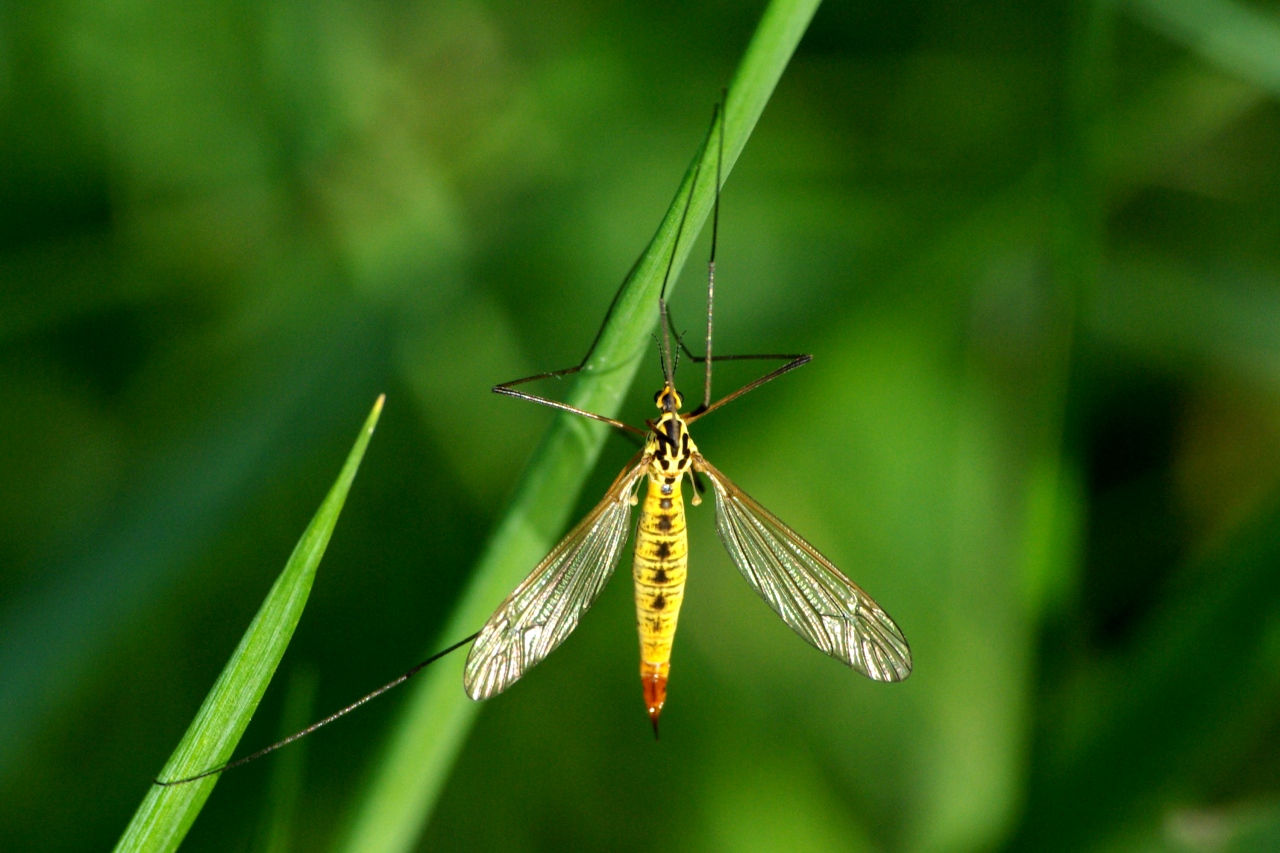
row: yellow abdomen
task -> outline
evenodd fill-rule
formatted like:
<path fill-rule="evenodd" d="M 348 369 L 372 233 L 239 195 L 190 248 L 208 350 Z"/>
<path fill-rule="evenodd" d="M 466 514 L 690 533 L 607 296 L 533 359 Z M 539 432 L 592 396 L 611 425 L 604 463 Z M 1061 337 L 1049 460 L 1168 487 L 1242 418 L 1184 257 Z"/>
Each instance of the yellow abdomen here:
<path fill-rule="evenodd" d="M 665 700 L 671 653 L 680 608 L 682 603 L 687 573 L 687 545 L 686 522 L 680 476 L 667 486 L 671 494 L 662 494 L 666 478 L 651 476 L 637 530 L 633 571 L 641 658 L 640 669 L 646 702 L 656 735 L 658 718 Z"/>

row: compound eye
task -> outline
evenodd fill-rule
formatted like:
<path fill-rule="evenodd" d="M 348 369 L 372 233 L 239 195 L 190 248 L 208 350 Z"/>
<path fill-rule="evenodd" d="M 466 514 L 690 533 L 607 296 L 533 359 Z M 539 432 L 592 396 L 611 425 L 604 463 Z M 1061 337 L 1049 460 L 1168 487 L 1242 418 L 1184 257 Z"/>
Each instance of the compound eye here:
<path fill-rule="evenodd" d="M 655 403 L 659 403 L 663 392 L 661 388 L 655 393 L 653 397 Z"/>

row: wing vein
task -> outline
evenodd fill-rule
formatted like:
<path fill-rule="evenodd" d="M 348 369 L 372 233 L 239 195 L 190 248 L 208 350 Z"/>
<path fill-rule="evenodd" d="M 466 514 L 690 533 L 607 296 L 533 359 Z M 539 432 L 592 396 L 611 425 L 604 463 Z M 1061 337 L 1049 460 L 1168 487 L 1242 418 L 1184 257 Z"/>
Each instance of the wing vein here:
<path fill-rule="evenodd" d="M 694 466 L 707 474 L 713 485 L 717 509 L 717 530 L 731 558 L 750 585 L 791 628 L 813 646 L 874 680 L 899 681 L 909 676 L 912 664 L 909 646 L 895 623 L 871 598 L 793 530 L 751 498 L 699 455 Z"/>
<path fill-rule="evenodd" d="M 569 532 L 498 608 L 482 629 L 467 658 L 464 676 L 464 689 L 472 699 L 485 699 L 501 693 L 549 654 L 574 630 L 583 614 L 594 603 L 613 572 L 629 531 L 631 491 L 650 461 L 639 453 L 618 477 L 598 505 Z"/>

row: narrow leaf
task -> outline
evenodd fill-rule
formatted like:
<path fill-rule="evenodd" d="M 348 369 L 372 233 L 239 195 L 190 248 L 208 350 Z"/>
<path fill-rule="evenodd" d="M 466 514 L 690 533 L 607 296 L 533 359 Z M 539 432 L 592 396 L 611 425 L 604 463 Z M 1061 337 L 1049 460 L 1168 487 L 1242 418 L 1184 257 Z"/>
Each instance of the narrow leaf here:
<path fill-rule="evenodd" d="M 294 549 L 285 566 L 182 739 L 158 777 L 163 780 L 184 778 L 227 762 L 253 714 L 291 638 L 307 600 L 319 564 L 382 409 L 384 397 L 379 397 L 366 421 L 339 476 Z M 167 787 L 152 785 L 115 848 L 116 853 L 176 851 L 218 780 L 217 775 L 186 784 Z"/>
<path fill-rule="evenodd" d="M 442 660 L 416 687 L 359 807 L 344 849 L 348 853 L 398 853 L 412 849 L 427 820 L 479 707 L 464 696 L 461 684 L 463 654 Z M 607 426 L 566 414 L 556 419 L 528 466 L 508 512 L 495 531 L 441 639 L 451 642 L 477 630 L 496 606 L 554 544 L 604 443 Z M 704 145 L 699 160 L 691 164 L 658 230 L 625 283 L 591 357 L 567 399 L 573 406 L 613 416 L 625 397 L 658 316 L 657 299 L 688 193 L 693 192 L 685 232 L 679 242 L 672 276 L 674 280 L 711 209 L 714 198 L 715 145 Z M 725 111 L 723 174 L 728 176 L 818 6 L 818 0 L 773 0 L 765 11 L 728 90 Z M 696 188 L 693 179 L 697 162 L 701 163 Z M 715 93 L 708 93 L 709 108 Z"/>

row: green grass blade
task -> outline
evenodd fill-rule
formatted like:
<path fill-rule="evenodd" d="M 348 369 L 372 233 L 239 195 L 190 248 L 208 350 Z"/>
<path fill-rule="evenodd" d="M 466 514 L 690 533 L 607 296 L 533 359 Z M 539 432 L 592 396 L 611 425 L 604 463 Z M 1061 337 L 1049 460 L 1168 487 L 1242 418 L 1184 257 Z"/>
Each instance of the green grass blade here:
<path fill-rule="evenodd" d="M 344 848 L 349 853 L 396 853 L 413 848 L 480 706 L 466 698 L 461 687 L 462 654 L 444 659 L 417 684 L 358 808 Z M 532 459 L 506 515 L 494 533 L 442 637 L 449 642 L 475 631 L 505 596 L 554 544 L 604 443 L 606 426 L 567 414 L 557 418 Z M 694 160 L 653 239 L 628 278 L 587 365 L 567 398 L 573 406 L 613 416 L 627 392 L 657 319 L 657 298 L 687 195 L 693 191 L 686 228 L 676 254 L 674 271 L 678 273 L 713 204 L 716 146 L 710 144 L 702 149 L 698 185 L 693 188 Z M 818 0 L 774 0 L 767 8 L 734 76 L 726 100 L 723 173 L 728 176 L 818 6 Z"/>
<path fill-rule="evenodd" d="M 367 419 L 335 483 L 295 547 L 285 567 L 159 777 L 166 780 L 194 775 L 228 760 L 248 724 L 290 640 L 308 597 L 318 567 L 383 406 L 380 396 Z M 188 784 L 169 787 L 151 786 L 115 848 L 116 853 L 173 851 L 179 846 L 217 781 L 217 775 Z"/>

